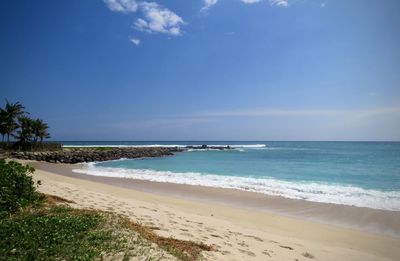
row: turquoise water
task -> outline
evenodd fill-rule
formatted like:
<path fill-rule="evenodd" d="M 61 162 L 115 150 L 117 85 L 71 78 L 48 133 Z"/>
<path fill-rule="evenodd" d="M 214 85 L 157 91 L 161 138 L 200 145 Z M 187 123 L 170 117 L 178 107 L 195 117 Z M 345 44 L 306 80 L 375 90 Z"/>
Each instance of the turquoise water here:
<path fill-rule="evenodd" d="M 211 150 L 182 152 L 170 157 L 133 160 L 122 160 L 90 164 L 84 173 L 94 175 L 133 178 L 156 181 L 239 189 L 280 196 L 315 201 L 392 210 L 400 210 L 400 143 L 392 142 L 167 142 L 125 142 L 118 145 L 129 146 L 155 146 L 160 145 L 179 146 L 205 144 L 218 145 L 233 145 L 236 149 L 223 151 Z M 84 145 L 116 145 L 112 142 L 92 143 Z M 66 144 L 70 145 L 82 145 L 84 144 Z"/>

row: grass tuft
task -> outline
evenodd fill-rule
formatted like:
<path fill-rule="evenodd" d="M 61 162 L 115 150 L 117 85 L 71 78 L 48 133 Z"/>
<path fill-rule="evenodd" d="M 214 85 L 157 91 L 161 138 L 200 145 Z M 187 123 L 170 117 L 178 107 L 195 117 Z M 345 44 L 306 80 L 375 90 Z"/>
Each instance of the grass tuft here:
<path fill-rule="evenodd" d="M 71 259 L 90 260 L 101 255 L 104 252 L 111 252 L 120 250 L 125 240 L 116 236 L 113 231 L 107 228 L 108 220 L 100 213 L 93 211 L 77 210 L 67 207 L 56 206 L 51 208 L 41 209 L 29 209 L 11 217 L 0 221 L 0 256 L 4 256 L 7 260 L 36 259 Z"/>
<path fill-rule="evenodd" d="M 132 229 L 137 232 L 143 237 L 148 240 L 156 244 L 160 247 L 164 249 L 176 257 L 181 260 L 198 260 L 201 256 L 201 251 L 214 251 L 213 247 L 200 242 L 200 243 L 184 240 L 180 240 L 170 237 L 168 238 L 157 235 L 151 228 L 143 225 L 139 223 L 126 219 L 125 221 L 126 225 Z"/>
<path fill-rule="evenodd" d="M 75 203 L 57 196 L 41 194 L 45 200 L 44 204 L 31 206 L 0 221 L 0 259 L 11 260 L 34 260 L 87 260 L 120 257 L 116 259 L 128 260 L 132 257 L 149 258 L 145 260 L 162 260 L 165 256 L 165 251 L 181 260 L 197 260 L 201 258 L 201 252 L 214 250 L 211 246 L 200 243 L 158 236 L 151 228 L 132 221 L 123 216 L 96 210 L 73 209 L 64 203 Z M 156 250 L 153 243 L 163 250 Z"/>

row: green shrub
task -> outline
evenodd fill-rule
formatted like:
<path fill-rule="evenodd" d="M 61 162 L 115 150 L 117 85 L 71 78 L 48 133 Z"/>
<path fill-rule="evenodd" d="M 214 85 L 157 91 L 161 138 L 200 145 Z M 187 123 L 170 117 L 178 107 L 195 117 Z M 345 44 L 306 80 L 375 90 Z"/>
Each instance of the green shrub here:
<path fill-rule="evenodd" d="M 32 167 L 13 161 L 6 162 L 5 160 L 0 160 L 0 216 L 15 213 L 23 207 L 31 204 L 39 202 L 41 197 L 39 193 L 36 191 L 36 187 L 31 175 L 35 171 Z"/>
<path fill-rule="evenodd" d="M 92 260 L 96 257 L 100 256 L 103 251 L 110 252 L 114 246 L 114 242 L 118 241 L 110 231 L 103 231 L 104 219 L 101 215 L 95 212 L 75 210 L 69 208 L 57 207 L 48 209 L 41 209 L 37 211 L 29 212 L 21 212 L 11 218 L 6 218 L 0 222 L 0 255 L 9 260 Z"/>
<path fill-rule="evenodd" d="M 62 145 L 61 143 L 53 142 L 29 142 L 25 143 L 17 142 L 0 142 L 0 149 L 2 149 L 8 151 L 61 151 L 62 149 Z"/>

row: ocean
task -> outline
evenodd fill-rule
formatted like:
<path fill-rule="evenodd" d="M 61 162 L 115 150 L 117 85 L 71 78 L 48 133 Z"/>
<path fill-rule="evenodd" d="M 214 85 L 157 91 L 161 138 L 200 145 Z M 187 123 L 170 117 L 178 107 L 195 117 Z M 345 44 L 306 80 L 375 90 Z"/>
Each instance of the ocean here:
<path fill-rule="evenodd" d="M 88 163 L 86 168 L 74 170 L 83 174 L 102 176 L 138 179 L 153 181 L 236 189 L 295 199 L 355 206 L 400 211 L 400 142 L 293 142 L 261 141 L 244 142 L 232 141 L 160 142 L 150 142 L 63 142 L 64 146 L 110 146 L 133 147 L 175 146 L 182 147 L 189 145 L 231 146 L 234 150 L 191 150 L 177 153 L 173 156 L 159 158 L 137 159 L 124 159 L 113 161 L 93 163 Z"/>

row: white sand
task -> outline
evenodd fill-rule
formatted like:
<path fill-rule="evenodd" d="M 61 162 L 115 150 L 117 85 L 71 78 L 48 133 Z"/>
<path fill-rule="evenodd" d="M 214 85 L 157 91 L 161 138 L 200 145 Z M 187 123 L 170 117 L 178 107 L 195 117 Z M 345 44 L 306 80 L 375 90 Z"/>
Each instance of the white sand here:
<path fill-rule="evenodd" d="M 125 215 L 134 220 L 155 228 L 157 233 L 163 236 L 170 236 L 180 239 L 199 241 L 210 245 L 214 245 L 217 251 L 209 252 L 203 252 L 203 257 L 207 260 L 341 260 L 400 260 L 400 239 L 387 237 L 354 230 L 316 223 L 301 219 L 284 217 L 279 215 L 225 206 L 218 204 L 189 201 L 167 196 L 161 196 L 84 180 L 68 177 L 42 170 L 37 170 L 33 176 L 42 181 L 41 192 L 58 196 L 77 202 L 71 206 L 82 208 L 90 208 L 117 212 Z M 307 253 L 312 254 L 311 258 L 307 257 Z"/>

